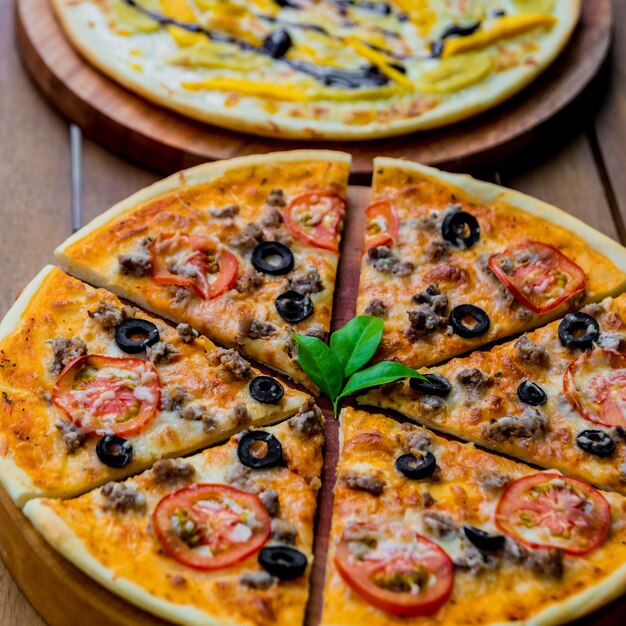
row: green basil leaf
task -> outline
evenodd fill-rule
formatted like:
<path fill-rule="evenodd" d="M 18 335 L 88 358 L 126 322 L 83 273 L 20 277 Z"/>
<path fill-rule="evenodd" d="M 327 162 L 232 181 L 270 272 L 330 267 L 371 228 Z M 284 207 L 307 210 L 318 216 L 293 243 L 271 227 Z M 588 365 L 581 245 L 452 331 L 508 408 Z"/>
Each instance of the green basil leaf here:
<path fill-rule="evenodd" d="M 364 389 L 371 387 L 383 385 L 404 378 L 417 378 L 424 379 L 423 375 L 408 367 L 399 363 L 389 361 L 385 361 L 376 364 L 364 370 L 357 372 L 351 376 L 339 397 L 342 398 Z"/>
<path fill-rule="evenodd" d="M 380 318 L 374 316 L 362 315 L 352 319 L 340 329 L 333 333 L 330 339 L 330 347 L 342 364 L 344 377 L 348 377 L 365 365 L 372 357 L 377 349 L 383 333 L 384 323 Z"/>
<path fill-rule="evenodd" d="M 295 334 L 293 336 L 298 345 L 298 361 L 306 373 L 325 395 L 326 394 L 333 402 L 340 392 L 343 380 L 341 363 L 326 344 L 318 338 Z"/>

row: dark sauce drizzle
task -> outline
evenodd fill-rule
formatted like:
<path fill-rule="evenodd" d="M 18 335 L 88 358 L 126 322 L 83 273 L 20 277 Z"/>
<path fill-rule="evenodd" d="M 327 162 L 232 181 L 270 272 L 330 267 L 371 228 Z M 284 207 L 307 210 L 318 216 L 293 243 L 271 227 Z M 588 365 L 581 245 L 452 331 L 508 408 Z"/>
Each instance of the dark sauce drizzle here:
<path fill-rule="evenodd" d="M 363 87 L 371 87 L 384 86 L 389 82 L 389 78 L 376 67 L 371 65 L 352 70 L 321 66 L 313 63 L 289 59 L 283 56 L 277 59 L 299 72 L 309 75 L 324 85 L 352 89 Z M 255 46 L 237 38 L 212 32 L 197 24 L 179 21 L 165 16 L 161 13 L 144 8 L 135 0 L 124 0 L 125 3 L 163 26 L 175 26 L 193 33 L 203 34 L 212 42 L 233 44 L 243 50 L 267 56 L 272 56 L 265 48 Z M 315 25 L 308 24 L 307 26 L 321 32 L 325 30 Z M 297 5 L 288 4 L 296 9 Z M 302 27 L 302 23 L 296 25 Z"/>

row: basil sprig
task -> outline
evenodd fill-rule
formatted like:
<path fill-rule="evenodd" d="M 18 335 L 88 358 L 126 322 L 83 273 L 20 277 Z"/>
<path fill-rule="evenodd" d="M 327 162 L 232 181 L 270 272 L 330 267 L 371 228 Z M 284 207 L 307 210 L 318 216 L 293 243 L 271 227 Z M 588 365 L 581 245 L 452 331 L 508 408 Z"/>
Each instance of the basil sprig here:
<path fill-rule="evenodd" d="M 374 355 L 381 341 L 384 325 L 380 318 L 361 314 L 331 335 L 329 345 L 317 338 L 296 334 L 292 336 L 298 344 L 298 361 L 311 380 L 331 399 L 336 416 L 340 400 L 358 391 L 390 383 L 403 378 L 417 378 L 424 379 L 423 375 L 408 367 L 399 363 L 388 361 L 380 362 L 365 369 L 361 369 L 369 362 Z"/>

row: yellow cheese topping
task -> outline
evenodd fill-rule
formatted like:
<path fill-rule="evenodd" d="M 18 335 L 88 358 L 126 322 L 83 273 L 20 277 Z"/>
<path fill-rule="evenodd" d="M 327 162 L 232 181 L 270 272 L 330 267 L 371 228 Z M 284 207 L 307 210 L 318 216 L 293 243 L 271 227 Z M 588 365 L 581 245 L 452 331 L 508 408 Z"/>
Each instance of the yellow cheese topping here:
<path fill-rule="evenodd" d="M 187 0 L 161 0 L 161 10 L 165 16 L 180 22 L 191 23 L 197 23 L 196 15 Z M 167 30 L 177 44 L 183 47 L 194 45 L 207 39 L 202 34 L 190 32 L 182 28 L 175 26 L 168 26 Z"/>
<path fill-rule="evenodd" d="M 446 93 L 458 91 L 484 79 L 491 71 L 493 67 L 492 59 L 484 53 L 473 53 L 442 59 L 438 65 L 432 69 L 425 72 L 420 78 L 416 85 L 419 90 L 426 93 Z"/>
<path fill-rule="evenodd" d="M 467 36 L 451 38 L 445 40 L 442 58 L 449 57 L 461 53 L 481 49 L 499 40 L 515 36 L 537 27 L 551 28 L 558 20 L 555 16 L 548 14 L 524 14 L 518 15 L 505 16 L 494 21 L 492 25 Z"/>

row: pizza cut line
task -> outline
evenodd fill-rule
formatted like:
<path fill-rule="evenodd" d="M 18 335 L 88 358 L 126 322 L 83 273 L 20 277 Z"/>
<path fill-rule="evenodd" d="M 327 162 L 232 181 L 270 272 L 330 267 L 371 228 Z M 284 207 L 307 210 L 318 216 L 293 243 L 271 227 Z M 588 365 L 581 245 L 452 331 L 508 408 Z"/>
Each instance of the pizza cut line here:
<path fill-rule="evenodd" d="M 321 485 L 323 418 L 311 397 L 255 370 L 239 351 L 312 387 L 297 362 L 292 332 L 326 338 L 330 324 L 349 167 L 348 155 L 326 151 L 296 151 L 210 164 L 188 170 L 141 191 L 102 215 L 59 247 L 57 258 L 70 275 L 48 267 L 27 287 L 0 326 L 0 482 L 53 547 L 104 586 L 143 609 L 180 624 L 301 624 L 307 600 L 317 492 Z M 626 258 L 620 246 L 560 211 L 515 192 L 398 160 L 378 159 L 367 225 L 358 308 L 385 321 L 381 358 L 393 357 L 416 367 L 489 342 L 492 335 L 462 336 L 454 326 L 476 332 L 485 319 L 478 314 L 452 315 L 460 307 L 479 308 L 502 336 L 558 320 L 507 344 L 426 371 L 426 380 L 385 386 L 358 400 L 399 410 L 412 419 L 546 468 L 544 472 L 436 435 L 430 431 L 352 409 L 344 410 L 323 624 L 336 626 L 368 620 L 374 624 L 521 623 L 559 624 L 592 611 L 624 592 L 624 454 L 625 295 L 611 299 L 626 287 Z M 421 329 L 407 312 L 407 301 L 412 311 L 436 313 L 447 322 Z M 140 548 L 136 563 L 110 554 L 127 554 L 131 538 Z M 232 436 L 229 442 L 186 457 Z"/>
<path fill-rule="evenodd" d="M 268 136 L 298 137 L 305 139 L 361 139 L 396 135 L 449 124 L 497 105 L 527 85 L 551 64 L 567 43 L 580 16 L 581 0 L 474 0 L 467 2 L 393 0 L 389 2 L 292 0 L 285 2 L 268 0 L 88 0 L 53 0 L 54 9 L 70 42 L 94 66 L 125 87 L 154 102 L 204 122 Z"/>

